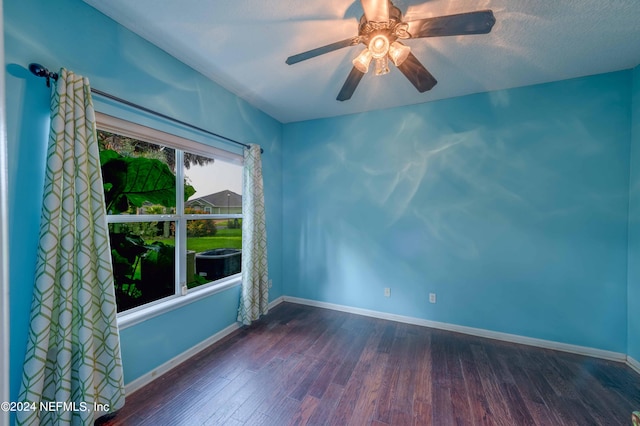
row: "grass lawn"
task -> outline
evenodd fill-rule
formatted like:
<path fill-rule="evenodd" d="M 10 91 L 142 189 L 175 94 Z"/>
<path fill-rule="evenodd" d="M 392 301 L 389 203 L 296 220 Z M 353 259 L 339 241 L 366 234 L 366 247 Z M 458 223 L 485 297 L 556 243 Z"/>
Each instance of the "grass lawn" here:
<path fill-rule="evenodd" d="M 242 242 L 241 229 L 219 229 L 214 237 L 191 237 L 187 239 L 187 250 L 191 250 L 199 252 L 217 248 L 242 248 Z M 174 245 L 174 239 L 157 239 L 157 238 L 152 241 L 159 241 L 169 245 Z"/>

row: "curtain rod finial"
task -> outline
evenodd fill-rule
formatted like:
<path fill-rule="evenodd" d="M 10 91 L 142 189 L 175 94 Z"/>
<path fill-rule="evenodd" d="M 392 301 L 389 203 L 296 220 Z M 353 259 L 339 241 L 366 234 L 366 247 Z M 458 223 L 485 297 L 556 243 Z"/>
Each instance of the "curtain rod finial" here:
<path fill-rule="evenodd" d="M 50 79 L 57 80 L 59 74 L 51 72 L 46 68 L 39 64 L 35 63 L 30 63 L 29 68 L 30 72 L 39 77 L 46 77 L 47 87 L 50 87 Z"/>
<path fill-rule="evenodd" d="M 45 76 L 48 71 L 48 70 L 41 65 L 36 63 L 30 63 L 29 66 L 29 70 L 35 75 L 41 77 Z"/>

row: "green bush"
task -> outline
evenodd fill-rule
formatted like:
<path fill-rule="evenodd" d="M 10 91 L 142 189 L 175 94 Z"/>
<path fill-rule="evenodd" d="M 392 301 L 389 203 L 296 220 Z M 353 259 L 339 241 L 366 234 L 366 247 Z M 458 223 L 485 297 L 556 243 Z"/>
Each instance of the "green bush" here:
<path fill-rule="evenodd" d="M 217 228 L 215 224 L 214 220 L 208 219 L 203 219 L 199 220 L 187 220 L 187 237 L 195 237 L 214 236 L 217 232 Z M 201 214 L 205 212 L 203 212 L 197 209 L 185 208 L 185 214 Z"/>
<path fill-rule="evenodd" d="M 241 229 L 242 223 L 241 225 L 241 220 L 237 218 L 233 218 L 235 219 L 229 219 L 227 223 L 228 230 L 229 229 Z"/>

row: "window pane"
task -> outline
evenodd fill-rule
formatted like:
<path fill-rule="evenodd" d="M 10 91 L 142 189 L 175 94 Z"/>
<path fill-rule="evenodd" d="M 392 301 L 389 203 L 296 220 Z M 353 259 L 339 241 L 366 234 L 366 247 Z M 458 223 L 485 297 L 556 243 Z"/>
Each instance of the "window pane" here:
<path fill-rule="evenodd" d="M 229 276 L 239 273 L 241 268 L 242 224 L 242 219 L 215 220 L 211 219 L 187 220 L 187 275 L 188 287 L 191 288 Z"/>
<path fill-rule="evenodd" d="M 175 222 L 162 221 L 158 222 L 122 223 L 109 223 L 109 228 L 115 285 L 116 300 L 119 312 L 167 297 L 175 294 L 175 243 L 174 236 Z"/>
<path fill-rule="evenodd" d="M 105 199 L 108 214 L 166 214 L 175 212 L 176 198 L 175 149 L 99 130 L 97 131 L 100 150 L 102 172 L 105 189 Z"/>
<path fill-rule="evenodd" d="M 195 193 L 189 196 L 188 200 L 185 204 L 185 213 L 192 214 L 202 213 L 217 214 L 242 214 L 242 166 L 216 159 L 217 160 L 185 152 L 185 175 L 187 183 L 193 187 Z"/>

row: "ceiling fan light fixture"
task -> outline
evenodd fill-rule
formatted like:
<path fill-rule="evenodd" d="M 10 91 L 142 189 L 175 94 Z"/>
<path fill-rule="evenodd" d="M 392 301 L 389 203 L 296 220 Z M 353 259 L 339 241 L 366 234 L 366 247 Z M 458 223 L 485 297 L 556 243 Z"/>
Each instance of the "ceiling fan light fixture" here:
<path fill-rule="evenodd" d="M 383 75 L 390 72 L 388 62 L 391 61 L 410 83 L 421 93 L 431 90 L 438 83 L 435 78 L 416 57 L 411 48 L 401 43 L 406 39 L 418 39 L 434 37 L 448 37 L 490 33 L 496 21 L 493 11 L 489 9 L 405 21 L 401 10 L 392 4 L 392 0 L 359 0 L 364 12 L 359 21 L 358 32 L 356 36 L 322 46 L 288 57 L 284 63 L 291 65 L 344 48 L 362 44 L 366 47 L 352 60 L 353 66 L 335 100 L 345 101 L 351 98 L 363 77 L 367 73 L 372 61 L 375 60 L 374 75 Z"/>
<path fill-rule="evenodd" d="M 382 58 L 376 58 L 375 65 L 375 75 L 378 76 L 384 75 L 390 72 L 388 65 L 388 61 L 387 56 L 383 56 Z"/>
<path fill-rule="evenodd" d="M 402 43 L 396 41 L 391 44 L 389 48 L 389 56 L 391 59 L 395 66 L 399 66 L 406 60 L 409 55 L 411 51 L 410 47 L 402 44 Z"/>
<path fill-rule="evenodd" d="M 352 62 L 355 68 L 356 68 L 363 73 L 367 73 L 370 63 L 373 57 L 369 49 L 365 48 Z"/>
<path fill-rule="evenodd" d="M 379 34 L 371 38 L 370 42 L 368 47 L 374 59 L 379 59 L 385 57 L 389 51 L 389 46 L 390 44 L 388 39 L 384 34 Z"/>

